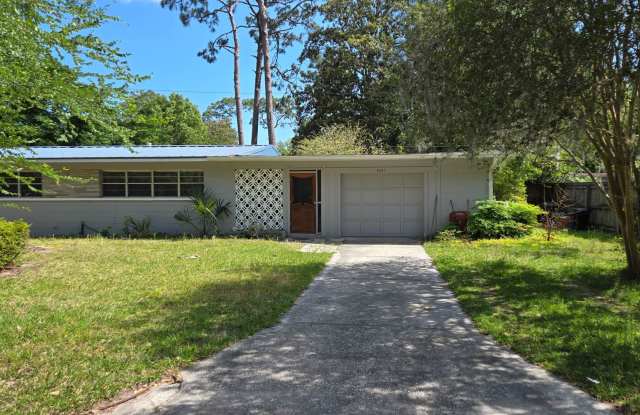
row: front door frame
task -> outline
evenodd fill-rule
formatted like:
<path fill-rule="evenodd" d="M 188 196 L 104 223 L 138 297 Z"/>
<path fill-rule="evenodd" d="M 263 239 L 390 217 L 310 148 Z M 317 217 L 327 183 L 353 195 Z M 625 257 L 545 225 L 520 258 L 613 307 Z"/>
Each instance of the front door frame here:
<path fill-rule="evenodd" d="M 308 169 L 304 170 L 291 170 L 288 172 L 289 186 L 289 201 L 288 205 L 289 211 L 289 234 L 306 235 L 314 235 L 318 234 L 319 224 L 320 219 L 319 215 L 320 213 L 318 208 L 320 203 L 318 199 L 318 195 L 321 191 L 319 188 L 320 183 L 318 181 L 319 169 Z M 310 233 L 294 232 L 293 219 L 293 182 L 292 178 L 298 174 L 301 175 L 313 175 L 313 179 L 314 215 L 315 219 L 314 227 L 314 231 Z"/>

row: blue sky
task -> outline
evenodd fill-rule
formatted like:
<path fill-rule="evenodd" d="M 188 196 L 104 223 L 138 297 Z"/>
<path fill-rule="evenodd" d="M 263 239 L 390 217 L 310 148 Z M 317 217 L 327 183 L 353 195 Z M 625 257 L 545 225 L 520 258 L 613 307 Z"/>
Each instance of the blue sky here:
<path fill-rule="evenodd" d="M 233 96 L 233 61 L 231 53 L 221 52 L 217 61 L 211 65 L 197 56 L 197 52 L 206 46 L 207 42 L 212 36 L 207 27 L 194 22 L 189 27 L 184 27 L 179 20 L 177 12 L 161 8 L 158 0 L 97 0 L 99 6 L 107 6 L 109 14 L 118 17 L 120 21 L 107 24 L 99 30 L 100 36 L 105 39 L 117 41 L 121 49 L 131 54 L 128 61 L 134 73 L 151 76 L 134 88 L 139 89 L 149 89 L 166 95 L 174 91 L 187 97 L 203 111 L 209 103 L 224 97 Z M 253 56 L 256 43 L 244 32 L 240 40 L 241 54 L 241 90 L 243 98 L 253 98 L 254 67 L 255 63 Z M 291 63 L 297 59 L 301 46 L 297 45 L 289 51 L 281 62 L 285 64 Z M 292 127 L 278 127 L 277 132 L 278 141 L 289 139 L 293 134 Z M 250 141 L 250 113 L 245 113 L 245 141 Z M 259 144 L 267 143 L 266 130 L 260 129 Z M 221 19 L 220 31 L 226 31 L 228 26 L 225 19 Z"/>

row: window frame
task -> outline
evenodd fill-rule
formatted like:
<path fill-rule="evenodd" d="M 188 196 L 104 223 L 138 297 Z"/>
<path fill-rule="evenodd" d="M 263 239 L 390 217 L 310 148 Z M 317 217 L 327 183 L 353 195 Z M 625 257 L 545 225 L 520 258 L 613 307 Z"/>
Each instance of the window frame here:
<path fill-rule="evenodd" d="M 202 180 L 198 182 L 193 182 L 185 183 L 183 184 L 196 185 L 202 185 L 204 190 L 205 184 L 205 179 L 204 170 L 182 169 L 162 169 L 156 170 L 142 169 L 110 170 L 100 170 L 100 197 L 109 199 L 120 198 L 142 198 L 146 199 L 155 198 L 165 198 L 180 199 L 189 198 L 190 196 L 182 194 L 182 173 L 198 173 L 202 175 Z M 151 196 L 129 196 L 129 173 L 150 173 L 151 177 L 150 183 L 151 189 Z M 156 184 L 177 184 L 177 196 L 156 196 L 155 187 Z M 124 196 L 105 196 L 103 189 L 104 184 L 124 184 L 125 192 Z M 155 176 L 156 173 L 177 173 L 177 182 L 165 183 L 156 183 Z M 104 182 L 104 173 L 124 173 L 124 183 L 120 182 Z M 137 183 L 140 184 L 148 184 L 146 183 Z"/>
<path fill-rule="evenodd" d="M 44 188 L 44 184 L 43 175 L 41 172 L 27 171 L 20 171 L 20 170 L 16 172 L 17 177 L 8 177 L 9 180 L 15 179 L 17 183 L 10 183 L 16 186 L 17 190 L 15 194 L 11 195 L 7 194 L 0 194 L 0 198 L 9 198 L 13 199 L 18 198 L 39 198 L 43 196 Z M 35 192 L 26 185 L 27 191 L 31 194 L 23 195 L 23 185 L 25 185 L 21 179 L 23 174 L 37 175 L 35 177 L 36 180 L 32 181 L 31 185 L 35 184 L 38 186 L 31 186 L 34 188 L 40 190 Z"/>

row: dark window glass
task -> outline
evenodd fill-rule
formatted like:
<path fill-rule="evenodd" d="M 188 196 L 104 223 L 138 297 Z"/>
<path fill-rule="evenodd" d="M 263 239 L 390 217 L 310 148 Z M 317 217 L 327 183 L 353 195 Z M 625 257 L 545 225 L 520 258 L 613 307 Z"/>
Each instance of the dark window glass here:
<path fill-rule="evenodd" d="M 180 171 L 180 195 L 184 197 L 194 196 L 200 194 L 204 191 L 204 176 L 203 172 L 193 171 Z"/>
<path fill-rule="evenodd" d="M 102 179 L 103 183 L 125 183 L 125 172 L 102 172 Z"/>
<path fill-rule="evenodd" d="M 103 197 L 126 197 L 126 176 L 125 172 L 102 172 L 102 193 Z"/>
<path fill-rule="evenodd" d="M 313 182 L 314 178 L 312 176 L 307 178 L 293 177 L 293 202 L 313 202 Z"/>
<path fill-rule="evenodd" d="M 178 173 L 176 172 L 154 172 L 154 183 L 177 183 L 178 181 Z"/>
<path fill-rule="evenodd" d="M 319 234 L 322 230 L 322 222 L 321 220 L 322 216 L 321 212 L 322 210 L 322 206 L 321 204 L 317 204 L 317 231 Z"/>
<path fill-rule="evenodd" d="M 151 182 L 151 172 L 128 172 L 127 179 L 127 180 L 129 184 L 134 183 L 141 183 L 150 184 Z"/>
<path fill-rule="evenodd" d="M 102 193 L 103 197 L 122 197 L 126 196 L 126 184 L 107 184 L 103 183 L 102 188 Z"/>
<path fill-rule="evenodd" d="M 183 183 L 203 183 L 204 181 L 203 172 L 196 172 L 182 171 L 184 172 L 180 172 L 180 182 Z"/>
<path fill-rule="evenodd" d="M 171 197 L 178 196 L 178 187 L 177 183 L 170 184 L 162 183 L 154 183 L 154 196 L 158 196 Z"/>
<path fill-rule="evenodd" d="M 192 196 L 194 196 L 200 194 L 204 191 L 204 184 L 200 183 L 201 184 L 181 184 L 180 189 L 181 196 L 187 197 Z"/>
<path fill-rule="evenodd" d="M 129 182 L 128 187 L 128 197 L 146 197 L 152 195 L 151 190 L 151 183 L 146 183 L 142 184 Z"/>
<path fill-rule="evenodd" d="M 18 197 L 19 188 L 18 187 L 18 179 L 4 174 L 1 176 L 2 180 L 0 180 L 1 184 L 0 184 L 3 191 L 0 193 L 0 197 Z"/>
<path fill-rule="evenodd" d="M 316 174 L 317 174 L 317 200 L 319 203 L 322 199 L 321 198 L 321 172 L 319 169 Z"/>
<path fill-rule="evenodd" d="M 42 177 L 41 173 L 31 172 L 20 173 L 20 179 L 21 183 L 20 188 L 20 195 L 23 197 L 38 197 L 42 196 Z"/>

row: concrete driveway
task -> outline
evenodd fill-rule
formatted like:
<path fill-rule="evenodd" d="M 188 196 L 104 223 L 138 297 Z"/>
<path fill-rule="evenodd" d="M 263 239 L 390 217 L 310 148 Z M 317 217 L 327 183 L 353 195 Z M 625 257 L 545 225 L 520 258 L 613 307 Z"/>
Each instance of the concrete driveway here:
<path fill-rule="evenodd" d="M 116 409 L 119 414 L 155 413 L 172 414 L 243 414 L 247 413 L 310 414 L 610 414 L 609 406 L 597 402 L 581 391 L 556 379 L 538 367 L 529 364 L 476 331 L 435 269 L 419 244 L 354 244 L 343 244 L 325 270 L 314 282 L 279 324 L 233 346 L 183 372 L 184 382 L 180 385 L 161 387 Z"/>

